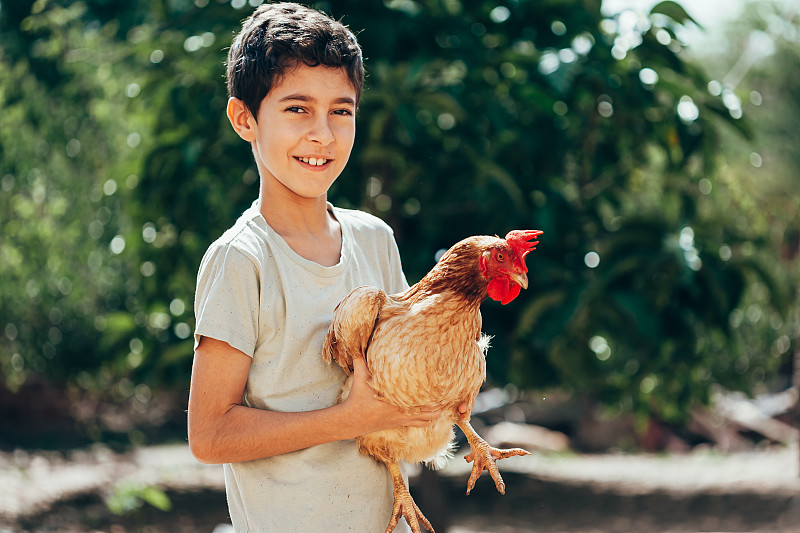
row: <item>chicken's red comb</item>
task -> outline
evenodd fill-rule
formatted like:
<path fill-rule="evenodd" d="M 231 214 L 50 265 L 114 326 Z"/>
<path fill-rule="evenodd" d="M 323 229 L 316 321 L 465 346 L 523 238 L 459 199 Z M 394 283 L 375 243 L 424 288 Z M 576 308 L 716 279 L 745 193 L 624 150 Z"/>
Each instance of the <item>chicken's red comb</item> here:
<path fill-rule="evenodd" d="M 527 272 L 527 268 L 524 261 L 525 257 L 530 251 L 534 250 L 539 241 L 529 242 L 543 233 L 541 230 L 511 230 L 505 237 L 505 239 L 518 255 L 521 265 L 520 265 L 524 272 Z"/>

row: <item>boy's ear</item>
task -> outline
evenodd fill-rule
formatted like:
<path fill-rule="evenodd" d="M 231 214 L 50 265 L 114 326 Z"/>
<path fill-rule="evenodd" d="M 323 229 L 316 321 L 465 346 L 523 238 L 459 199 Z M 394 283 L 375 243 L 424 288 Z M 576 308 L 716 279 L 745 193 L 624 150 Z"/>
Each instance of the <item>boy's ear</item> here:
<path fill-rule="evenodd" d="M 246 141 L 251 142 L 255 140 L 255 130 L 256 123 L 255 119 L 243 101 L 235 97 L 231 97 L 228 102 L 227 109 L 227 115 L 233 128 L 242 139 Z"/>

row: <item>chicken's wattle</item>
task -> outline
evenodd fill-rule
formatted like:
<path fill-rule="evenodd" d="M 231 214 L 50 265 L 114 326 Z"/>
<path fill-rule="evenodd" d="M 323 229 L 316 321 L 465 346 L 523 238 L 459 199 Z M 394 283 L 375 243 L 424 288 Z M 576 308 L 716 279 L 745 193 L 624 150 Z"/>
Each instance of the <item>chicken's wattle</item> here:
<path fill-rule="evenodd" d="M 506 276 L 493 278 L 487 285 L 488 296 L 492 299 L 500 302 L 501 304 L 506 305 L 519 295 L 521 288 L 518 284 L 513 282 Z"/>

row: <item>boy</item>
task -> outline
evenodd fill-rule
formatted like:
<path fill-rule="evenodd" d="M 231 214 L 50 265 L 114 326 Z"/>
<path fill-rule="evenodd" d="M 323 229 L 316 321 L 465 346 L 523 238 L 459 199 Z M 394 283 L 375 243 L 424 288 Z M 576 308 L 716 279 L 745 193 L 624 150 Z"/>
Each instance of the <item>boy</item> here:
<path fill-rule="evenodd" d="M 356 286 L 375 285 L 393 294 L 407 288 L 393 234 L 386 224 L 366 213 L 335 208 L 327 203 L 327 190 L 344 168 L 353 146 L 356 113 L 364 76 L 361 52 L 353 34 L 341 24 L 309 8 L 289 3 L 261 6 L 244 23 L 229 52 L 227 75 L 230 96 L 227 113 L 234 130 L 251 145 L 260 177 L 260 197 L 221 238 L 210 246 L 201 264 L 197 282 L 195 348 L 188 411 L 189 445 L 200 462 L 223 464 L 230 515 L 236 531 L 370 532 L 383 530 L 392 511 L 392 484 L 385 467 L 357 452 L 353 437 L 389 427 L 428 425 L 440 415 L 439 410 L 426 408 L 409 415 L 375 397 L 364 362 L 355 366 L 356 381 L 346 402 L 334 404 L 345 377 L 339 367 L 322 363 L 321 346 L 336 304 Z"/>

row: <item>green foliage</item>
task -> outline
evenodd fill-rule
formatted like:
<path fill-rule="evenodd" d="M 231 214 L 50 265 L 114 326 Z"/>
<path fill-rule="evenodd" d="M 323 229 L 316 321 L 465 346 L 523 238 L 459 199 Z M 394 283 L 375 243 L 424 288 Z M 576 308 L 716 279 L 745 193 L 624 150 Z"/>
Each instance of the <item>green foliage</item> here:
<path fill-rule="evenodd" d="M 122 264 L 109 249 L 109 242 L 116 233 L 120 202 L 110 196 L 117 183 L 107 177 L 136 166 L 125 158 L 130 151 L 119 152 L 116 116 L 121 108 L 112 83 L 99 87 L 77 81 L 103 75 L 99 68 L 109 60 L 98 48 L 104 31 L 85 32 L 74 24 L 85 12 L 77 3 L 69 8 L 57 8 L 23 19 L 20 26 L 29 43 L 12 43 L 3 48 L 0 67 L 0 176 L 2 182 L 0 256 L 3 271 L 0 322 L 4 327 L 0 360 L 8 387 L 17 388 L 31 371 L 61 378 L 86 369 L 94 371 L 108 354 L 97 349 L 97 326 L 104 320 L 104 300 L 113 298 Z M 28 46 L 27 55 L 9 53 L 20 46 Z M 76 40 L 87 48 L 73 49 Z"/>
<path fill-rule="evenodd" d="M 373 211 L 394 227 L 409 280 L 415 282 L 432 266 L 435 253 L 468 235 L 535 227 L 545 232 L 530 261 L 531 288 L 507 308 L 490 302 L 484 306 L 485 330 L 496 337 L 488 362 L 491 378 L 528 387 L 561 386 L 598 397 L 616 409 L 677 420 L 708 397 L 712 384 L 749 391 L 772 376 L 788 351 L 763 348 L 785 333 L 779 328 L 753 338 L 750 305 L 770 323 L 782 324 L 793 297 L 783 263 L 764 264 L 770 253 L 769 228 L 741 225 L 747 206 L 729 204 L 736 188 L 719 170 L 719 137 L 732 130 L 747 140 L 753 129 L 746 119 L 734 118 L 720 95 L 709 94 L 705 71 L 687 56 L 678 31 L 693 20 L 677 2 L 660 2 L 647 18 L 602 16 L 599 0 L 494 2 L 449 0 L 392 0 L 364 3 L 340 0 L 316 5 L 356 29 L 367 59 L 367 86 L 359 109 L 357 143 L 347 169 L 330 192 L 333 203 Z M 0 17 L 4 48 L 0 60 L 0 206 L 2 281 L 0 360 L 7 386 L 17 387 L 32 373 L 89 384 L 92 373 L 156 385 L 187 382 L 192 351 L 194 277 L 203 251 L 259 193 L 250 148 L 233 133 L 225 118 L 224 51 L 248 10 L 217 2 L 152 2 L 149 10 L 136 3 L 38 1 L 31 8 L 4 1 Z"/>
<path fill-rule="evenodd" d="M 800 157 L 795 139 L 800 133 L 795 116 L 800 110 L 800 102 L 796 97 L 796 88 L 800 80 L 799 24 L 797 6 L 778 2 L 750 2 L 740 17 L 728 27 L 730 47 L 723 50 L 709 45 L 700 52 L 701 57 L 716 70 L 711 73 L 722 82 L 722 94 L 734 102 L 740 102 L 744 113 L 753 121 L 754 142 L 746 142 L 724 130 L 721 136 L 721 149 L 726 159 L 721 170 L 719 184 L 733 209 L 727 210 L 731 223 L 758 236 L 758 246 L 769 250 L 761 264 L 780 285 L 797 288 L 800 284 L 800 185 L 797 179 Z M 790 312 L 782 318 L 767 313 L 775 291 L 771 284 L 758 282 L 750 285 L 738 310 L 732 314 L 732 323 L 740 326 L 733 331 L 740 354 L 739 365 L 762 359 L 767 348 L 775 360 L 783 365 L 784 387 L 792 371 L 791 353 L 797 351 L 797 340 L 800 335 L 800 307 L 796 304 L 800 293 L 787 295 L 796 302 L 792 306 L 782 300 L 778 305 L 790 307 Z"/>
<path fill-rule="evenodd" d="M 167 495 L 164 491 L 157 487 L 144 485 L 137 483 L 123 483 L 116 486 L 113 491 L 106 499 L 106 505 L 111 512 L 117 515 L 127 515 L 138 511 L 144 504 L 148 504 L 162 511 L 166 512 L 171 510 L 172 504 Z"/>

